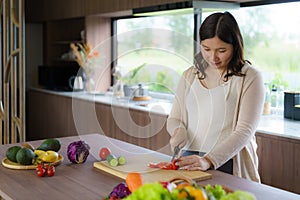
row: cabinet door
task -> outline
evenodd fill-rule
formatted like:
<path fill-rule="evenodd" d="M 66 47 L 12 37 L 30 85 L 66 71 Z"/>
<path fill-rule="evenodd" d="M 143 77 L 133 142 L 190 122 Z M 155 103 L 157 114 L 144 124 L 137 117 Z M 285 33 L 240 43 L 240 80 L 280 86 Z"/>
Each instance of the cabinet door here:
<path fill-rule="evenodd" d="M 61 20 L 57 20 L 45 22 L 44 29 L 44 42 L 45 46 L 44 57 L 44 65 L 50 65 L 60 66 L 73 65 L 77 64 L 75 62 L 71 62 L 69 59 L 65 58 L 63 60 L 63 54 L 69 53 L 70 47 L 70 42 L 82 42 L 83 39 L 81 34 L 85 29 L 85 17 L 80 17 L 82 18 L 77 18 Z"/>
<path fill-rule="evenodd" d="M 161 115 L 150 112 L 143 111 L 135 109 L 131 109 L 119 107 L 112 107 L 111 112 L 112 113 L 111 118 L 112 116 L 111 122 L 113 123 L 114 131 L 112 137 L 125 141 L 154 150 L 170 154 L 169 147 L 169 141 L 170 137 L 166 130 L 166 125 L 167 115 Z"/>
<path fill-rule="evenodd" d="M 261 178 L 262 183 L 276 187 L 300 194 L 300 176 L 299 172 L 300 160 L 300 141 L 296 139 L 282 137 L 268 134 L 260 133 L 256 133 L 258 148 L 257 152 L 259 159 L 259 171 Z"/>
<path fill-rule="evenodd" d="M 34 91 L 29 91 L 27 94 L 27 140 L 33 140 L 49 138 L 54 137 L 61 137 L 66 136 L 77 135 L 72 113 L 72 99 L 67 97 L 40 92 Z"/>

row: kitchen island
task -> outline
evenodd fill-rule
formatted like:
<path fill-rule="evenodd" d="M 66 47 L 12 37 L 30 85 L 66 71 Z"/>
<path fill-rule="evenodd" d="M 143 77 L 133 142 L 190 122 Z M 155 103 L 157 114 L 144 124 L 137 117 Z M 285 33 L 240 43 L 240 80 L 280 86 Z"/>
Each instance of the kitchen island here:
<path fill-rule="evenodd" d="M 83 200 L 81 199 L 98 200 L 107 195 L 112 189 L 115 186 L 123 180 L 115 176 L 94 168 L 93 163 L 99 160 L 98 154 L 100 147 L 107 146 L 113 149 L 116 154 L 121 153 L 125 156 L 130 156 L 138 153 L 143 154 L 153 152 L 150 150 L 137 146 L 99 134 L 86 134 L 82 135 L 58 138 L 61 142 L 62 146 L 59 152 L 64 158 L 63 162 L 56 167 L 56 174 L 52 177 L 37 177 L 35 170 L 18 170 L 10 169 L 0 166 L 0 195 L 2 199 L 20 199 L 24 200 L 31 199 L 37 199 L 41 200 L 56 199 L 61 200 L 76 199 Z M 258 200 L 278 199 L 291 200 L 300 199 L 299 195 L 279 189 L 247 180 L 235 177 L 225 173 L 213 170 L 207 172 L 212 174 L 212 178 L 198 183 L 203 185 L 210 184 L 220 184 L 228 187 L 233 190 L 241 189 L 253 193 Z M 89 156 L 86 162 L 81 164 L 71 164 L 67 158 L 67 147 L 72 141 L 83 140 L 91 147 Z M 5 158 L 5 152 L 7 148 L 15 144 L 0 145 L 0 150 L 1 158 Z M 43 141 L 37 140 L 28 142 L 35 147 Z"/>

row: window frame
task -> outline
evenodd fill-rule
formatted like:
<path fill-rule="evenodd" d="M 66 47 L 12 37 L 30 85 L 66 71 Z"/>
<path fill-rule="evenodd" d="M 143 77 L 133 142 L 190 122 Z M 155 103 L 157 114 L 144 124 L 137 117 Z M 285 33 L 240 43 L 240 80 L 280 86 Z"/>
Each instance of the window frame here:
<path fill-rule="evenodd" d="M 131 16 L 127 16 L 115 17 L 111 19 L 111 23 L 112 43 L 112 57 L 111 70 L 115 69 L 117 62 L 117 20 L 124 19 L 130 19 L 144 17 L 146 16 L 137 16 L 129 15 Z M 199 43 L 199 36 L 198 31 L 200 27 L 200 23 L 202 18 L 202 12 L 198 10 L 196 12 L 194 8 L 194 30 L 193 37 L 196 42 L 197 40 L 197 44 Z M 159 92 L 149 91 L 150 96 L 154 97 L 155 98 L 162 99 L 173 100 L 174 96 L 173 94 L 163 93 L 165 92 Z M 116 82 L 116 77 L 111 74 L 111 86 L 113 86 Z M 199 45 L 195 45 L 194 45 L 193 49 L 193 54 L 195 54 L 198 50 L 199 52 Z"/>

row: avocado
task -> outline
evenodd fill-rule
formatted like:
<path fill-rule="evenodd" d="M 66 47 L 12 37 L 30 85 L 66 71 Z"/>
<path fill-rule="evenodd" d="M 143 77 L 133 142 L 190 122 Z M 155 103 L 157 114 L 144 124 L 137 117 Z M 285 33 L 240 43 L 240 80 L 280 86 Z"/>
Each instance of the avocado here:
<path fill-rule="evenodd" d="M 41 145 L 36 149 L 46 151 L 51 150 L 57 152 L 60 150 L 61 146 L 60 141 L 54 138 L 50 139 L 47 139 L 41 143 Z"/>
<path fill-rule="evenodd" d="M 17 162 L 16 157 L 17 152 L 21 149 L 21 146 L 13 146 L 9 148 L 6 150 L 6 155 L 7 159 L 13 162 Z"/>
<path fill-rule="evenodd" d="M 24 148 L 22 148 L 17 152 L 16 157 L 17 162 L 22 165 L 31 165 L 33 162 L 33 158 L 34 160 L 35 156 L 34 152 L 30 149 L 26 147 Z"/>

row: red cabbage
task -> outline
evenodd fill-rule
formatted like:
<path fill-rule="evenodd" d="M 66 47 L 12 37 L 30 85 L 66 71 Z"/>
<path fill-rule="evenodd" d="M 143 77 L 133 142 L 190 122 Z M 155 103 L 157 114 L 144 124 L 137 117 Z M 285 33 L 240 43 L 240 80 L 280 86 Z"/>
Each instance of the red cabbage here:
<path fill-rule="evenodd" d="M 85 143 L 86 142 L 79 140 L 81 141 L 76 141 L 69 144 L 67 148 L 67 154 L 68 158 L 71 162 L 76 164 L 83 163 L 85 162 L 89 154 L 89 149 L 90 149 L 89 145 Z"/>
<path fill-rule="evenodd" d="M 126 184 L 126 183 L 123 182 L 114 187 L 112 191 L 109 196 L 109 197 L 122 198 L 126 197 L 131 194 L 131 193 Z"/>

